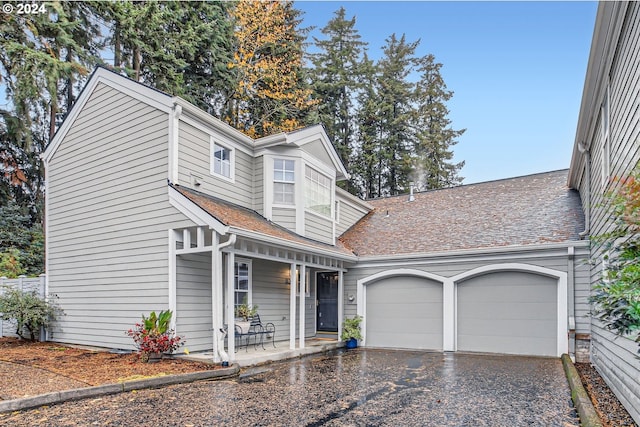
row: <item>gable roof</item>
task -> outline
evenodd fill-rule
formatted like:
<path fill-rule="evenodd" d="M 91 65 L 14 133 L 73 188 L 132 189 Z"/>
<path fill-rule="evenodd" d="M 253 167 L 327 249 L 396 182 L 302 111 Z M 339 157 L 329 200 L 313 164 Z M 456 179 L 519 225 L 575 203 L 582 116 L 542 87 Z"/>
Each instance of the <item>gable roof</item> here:
<path fill-rule="evenodd" d="M 229 228 L 229 232 L 234 233 L 257 240 L 275 240 L 281 244 L 291 246 L 301 247 L 316 253 L 324 253 L 344 259 L 355 261 L 355 255 L 342 243 L 337 241 L 336 246 L 327 244 L 303 237 L 279 225 L 268 220 L 257 212 L 253 210 L 231 203 L 201 192 L 178 185 L 170 184 L 168 185 L 202 209 L 207 214 L 225 226 Z"/>
<path fill-rule="evenodd" d="M 551 172 L 425 192 L 415 194 L 415 200 L 411 203 L 407 195 L 372 200 L 368 201 L 375 209 L 339 238 L 359 256 L 384 256 L 440 252 L 468 249 L 474 249 L 539 244 L 577 240 L 584 226 L 584 219 L 579 194 L 566 186 L 568 170 Z"/>

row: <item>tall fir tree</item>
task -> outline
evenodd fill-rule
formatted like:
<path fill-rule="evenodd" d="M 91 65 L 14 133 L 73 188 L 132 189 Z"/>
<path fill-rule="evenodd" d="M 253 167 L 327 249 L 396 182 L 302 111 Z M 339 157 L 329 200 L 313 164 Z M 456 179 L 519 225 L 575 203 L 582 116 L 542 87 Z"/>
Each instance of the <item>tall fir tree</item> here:
<path fill-rule="evenodd" d="M 426 55 L 418 60 L 419 65 L 417 70 L 421 76 L 415 87 L 416 119 L 415 159 L 414 164 L 414 181 L 420 190 L 437 189 L 461 184 L 463 178 L 458 175 L 465 162 L 452 163 L 453 155 L 451 147 L 458 142 L 456 138 L 463 134 L 465 130 L 452 130 L 451 121 L 448 117 L 449 111 L 445 103 L 453 97 L 453 92 L 448 90 L 440 72 L 442 64 L 436 62 L 434 55 Z"/>
<path fill-rule="evenodd" d="M 321 31 L 326 38 L 322 40 L 314 37 L 314 43 L 319 52 L 311 55 L 311 61 L 313 65 L 311 72 L 314 97 L 319 100 L 318 109 L 318 120 L 323 124 L 328 136 L 333 143 L 344 165 L 349 169 L 351 160 L 356 129 L 355 122 L 354 101 L 363 86 L 363 55 L 366 51 L 367 43 L 361 41 L 361 36 L 355 28 L 356 18 L 346 19 L 346 9 L 342 7 L 335 12 L 333 17 Z"/>
<path fill-rule="evenodd" d="M 376 81 L 380 126 L 379 136 L 382 147 L 379 154 L 381 165 L 377 197 L 397 194 L 406 190 L 410 181 L 413 132 L 412 122 L 413 84 L 409 81 L 409 77 L 415 66 L 415 59 L 414 54 L 419 42 L 407 43 L 404 35 L 399 39 L 393 34 L 386 40 L 387 44 L 383 48 L 383 56 L 378 63 L 378 77 Z"/>
<path fill-rule="evenodd" d="M 316 102 L 311 97 L 312 92 L 305 80 L 305 70 L 303 66 L 304 44 L 304 30 L 298 30 L 300 12 L 294 8 L 292 2 L 272 0 L 264 1 L 241 0 L 236 4 L 234 12 L 236 31 L 237 48 L 230 66 L 237 74 L 238 82 L 231 105 L 226 115 L 226 120 L 233 126 L 252 137 L 259 137 L 283 131 L 290 131 L 302 127 Z"/>

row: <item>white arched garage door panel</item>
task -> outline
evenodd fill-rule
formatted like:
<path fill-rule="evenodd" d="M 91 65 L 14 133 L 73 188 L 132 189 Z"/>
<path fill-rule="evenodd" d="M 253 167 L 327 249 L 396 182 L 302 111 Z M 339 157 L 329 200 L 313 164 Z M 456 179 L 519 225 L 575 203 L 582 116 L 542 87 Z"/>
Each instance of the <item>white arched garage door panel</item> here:
<path fill-rule="evenodd" d="M 514 271 L 504 271 L 480 275 L 457 283 L 457 350 L 467 351 L 550 356 L 557 356 L 558 330 L 558 279 L 538 274 Z"/>
<path fill-rule="evenodd" d="M 443 349 L 443 290 L 442 283 L 415 276 L 396 276 L 382 279 L 366 285 L 366 346 L 375 347 L 425 349 L 439 350 Z"/>

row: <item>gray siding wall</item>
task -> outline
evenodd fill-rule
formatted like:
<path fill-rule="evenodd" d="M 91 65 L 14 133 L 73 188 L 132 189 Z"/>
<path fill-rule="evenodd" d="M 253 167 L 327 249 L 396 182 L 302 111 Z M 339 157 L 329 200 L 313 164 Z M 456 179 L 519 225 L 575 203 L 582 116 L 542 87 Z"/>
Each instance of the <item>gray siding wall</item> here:
<path fill-rule="evenodd" d="M 340 207 L 339 220 L 336 224 L 336 235 L 340 236 L 348 229 L 358 222 L 363 217 L 367 214 L 361 211 L 363 210 L 357 208 L 349 199 L 340 195 L 340 193 L 336 193 L 336 199 L 339 203 Z"/>
<path fill-rule="evenodd" d="M 263 323 L 272 322 L 276 328 L 275 341 L 288 341 L 290 328 L 290 309 L 289 305 L 290 289 L 286 282 L 290 274 L 290 266 L 287 264 L 264 260 L 254 259 L 252 263 L 253 292 L 252 297 L 253 303 L 259 306 L 258 312 Z M 312 286 L 310 297 L 306 297 L 305 320 L 305 336 L 309 337 L 315 335 L 315 286 Z M 298 306 L 296 304 L 296 320 L 299 319 Z M 311 274 L 313 284 L 314 274 Z"/>
<path fill-rule="evenodd" d="M 253 178 L 254 179 L 253 186 L 253 209 L 256 210 L 259 214 L 264 215 L 264 158 L 265 157 L 261 156 L 254 159 Z"/>
<path fill-rule="evenodd" d="M 273 222 L 294 232 L 296 232 L 296 208 L 284 208 L 274 207 L 272 210 L 272 220 Z"/>
<path fill-rule="evenodd" d="M 333 225 L 332 220 L 309 212 L 305 212 L 305 237 L 307 237 L 324 243 L 333 244 Z"/>
<path fill-rule="evenodd" d="M 168 228 L 186 226 L 191 223 L 169 204 L 167 193 L 167 163 L 168 115 L 101 83 L 92 94 L 48 166 L 48 195 L 47 230 L 49 291 L 58 295 L 60 304 L 66 314 L 60 319 L 51 339 L 55 341 L 118 348 L 133 348 L 133 341 L 124 334 L 144 313 L 168 308 Z"/>
<path fill-rule="evenodd" d="M 197 175 L 202 183 L 197 190 L 245 207 L 253 209 L 253 197 L 252 193 L 254 176 L 254 161 L 253 157 L 238 149 L 234 149 L 235 181 L 230 181 L 211 174 L 210 167 L 210 134 L 203 131 L 187 123 L 180 121 L 179 126 L 179 147 L 178 162 L 179 182 L 183 185 L 193 188 L 191 174 Z"/>
<path fill-rule="evenodd" d="M 425 259 L 413 262 L 381 263 L 377 262 L 374 266 L 368 266 L 365 261 L 355 267 L 350 268 L 344 277 L 345 283 L 344 289 L 345 315 L 350 317 L 355 315 L 357 308 L 356 301 L 348 302 L 348 295 L 356 295 L 357 284 L 358 280 L 380 272 L 395 269 L 415 269 L 446 277 L 451 277 L 482 266 L 509 263 L 522 263 L 567 272 L 573 265 L 575 281 L 574 289 L 576 333 L 588 334 L 590 330 L 590 319 L 585 315 L 589 312 L 588 293 L 589 286 L 587 273 L 588 267 L 588 248 L 576 248 L 576 254 L 573 262 L 569 261 L 566 249 L 549 250 L 547 254 L 543 250 L 526 254 L 516 251 L 512 254 L 507 253 L 486 255 L 479 252 L 474 256 L 456 258 Z"/>
<path fill-rule="evenodd" d="M 211 351 L 213 342 L 212 333 L 212 310 L 211 287 L 212 278 L 211 263 L 211 253 L 182 255 L 177 257 L 176 269 L 177 273 L 176 304 L 176 333 L 185 337 L 186 341 L 185 347 L 192 351 Z"/>
<path fill-rule="evenodd" d="M 603 89 L 596 95 L 598 99 L 593 100 L 594 110 L 590 113 L 595 117 L 599 117 L 599 109 L 605 95 L 606 80 L 610 75 L 610 134 L 611 148 L 610 177 L 621 177 L 627 175 L 640 159 L 640 121 L 637 116 L 640 106 L 640 56 L 637 52 L 640 48 L 640 3 L 615 2 L 600 7 L 627 8 L 618 42 L 614 43 L 605 57 L 611 59 L 610 69 L 605 65 L 599 78 L 603 83 Z M 602 327 L 601 323 L 594 318 L 591 327 L 591 358 L 597 369 L 630 413 L 636 422 L 640 424 L 640 365 L 637 358 L 637 344 L 631 339 L 614 335 Z M 591 218 L 590 236 L 598 236 L 612 228 L 606 210 L 599 207 L 603 200 L 602 195 L 607 191 L 614 190 L 614 181 L 602 181 L 602 150 L 603 142 L 601 129 L 602 123 L 597 119 L 593 120 L 598 120 L 590 142 L 591 164 L 590 194 L 588 195 L 585 181 L 580 188 L 583 201 L 590 208 Z M 593 241 L 592 246 L 592 267 L 590 271 L 590 280 L 592 284 L 598 283 L 602 274 L 602 249 Z"/>

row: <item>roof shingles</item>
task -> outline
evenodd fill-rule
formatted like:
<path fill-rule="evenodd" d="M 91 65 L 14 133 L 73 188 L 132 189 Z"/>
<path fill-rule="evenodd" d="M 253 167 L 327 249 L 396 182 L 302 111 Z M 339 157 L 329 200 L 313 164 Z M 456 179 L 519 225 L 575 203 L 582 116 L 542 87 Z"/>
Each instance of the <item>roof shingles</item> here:
<path fill-rule="evenodd" d="M 579 240 L 578 233 L 585 227 L 579 194 L 566 186 L 568 171 L 564 170 L 425 192 L 415 194 L 415 200 L 411 203 L 406 195 L 368 201 L 375 209 L 341 236 L 341 240 L 359 256 L 397 255 L 538 244 Z"/>

